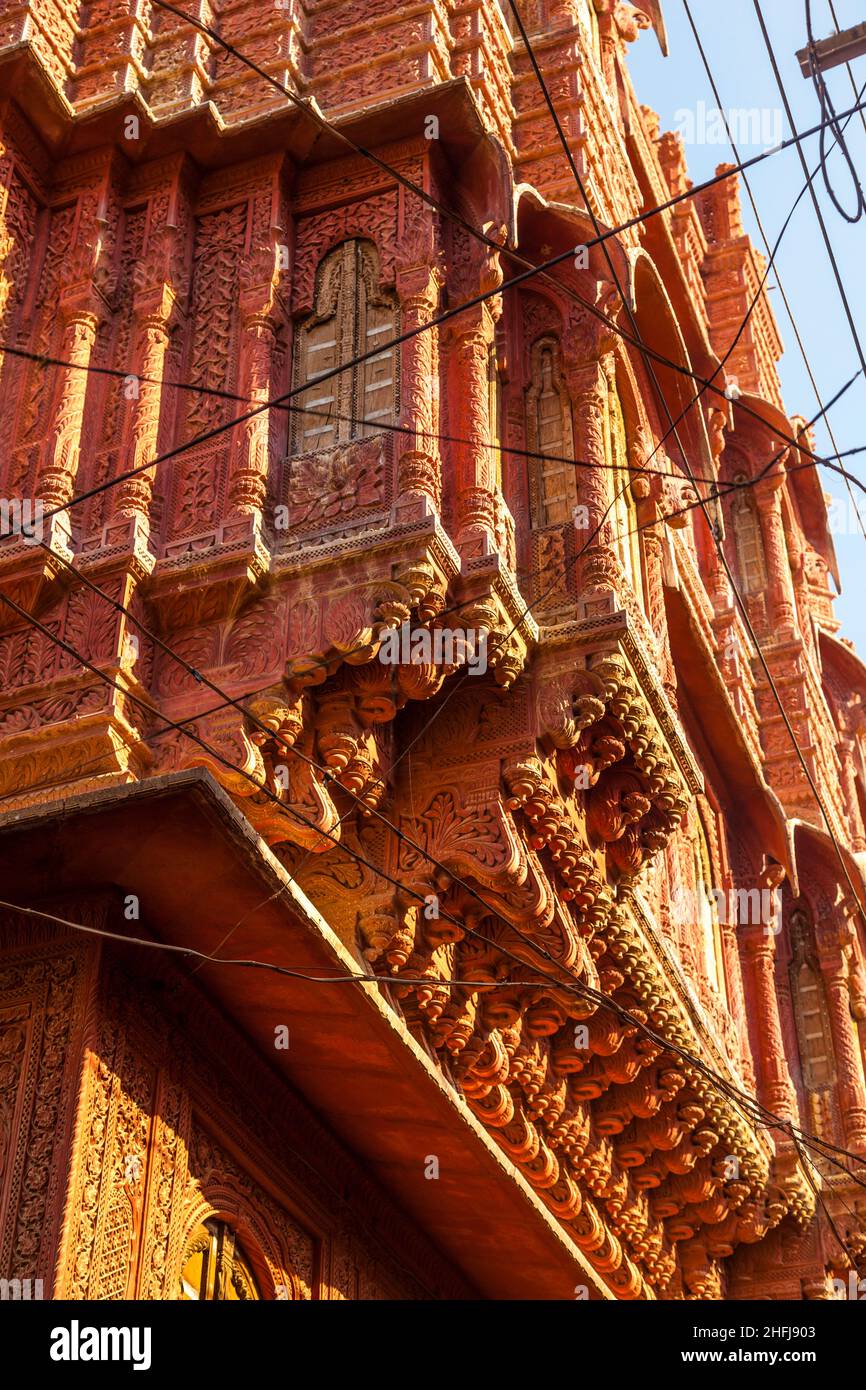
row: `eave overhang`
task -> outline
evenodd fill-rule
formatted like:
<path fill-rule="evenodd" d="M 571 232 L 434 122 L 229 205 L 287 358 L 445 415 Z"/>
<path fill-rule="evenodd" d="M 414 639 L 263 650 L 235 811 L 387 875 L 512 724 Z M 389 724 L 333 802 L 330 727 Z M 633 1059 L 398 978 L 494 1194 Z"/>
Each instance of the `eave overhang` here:
<path fill-rule="evenodd" d="M 728 800 L 728 808 L 745 817 L 752 827 L 756 840 L 768 854 L 784 866 L 794 894 L 799 892 L 793 829 L 779 800 L 765 780 L 762 767 L 756 760 L 744 736 L 741 725 L 730 699 L 715 656 L 692 617 L 688 600 L 682 587 L 665 587 L 665 594 L 668 629 L 676 666 L 678 683 L 683 685 L 694 710 L 701 715 L 701 729 L 712 728 L 711 753 L 723 781 Z"/>
<path fill-rule="evenodd" d="M 803 841 L 815 850 L 824 858 L 834 874 L 838 874 L 840 870 L 839 857 L 840 855 L 855 892 L 860 909 L 866 911 L 866 873 L 855 855 L 841 843 L 830 835 L 826 829 L 799 819 L 793 819 L 791 825 L 795 843 Z M 846 891 L 847 879 L 843 873 L 840 883 L 843 893 Z"/>
<path fill-rule="evenodd" d="M 548 200 L 532 183 L 522 182 L 513 186 L 513 214 L 519 245 L 524 246 L 528 239 L 521 224 L 533 223 L 534 240 L 547 242 L 551 246 L 547 257 L 551 259 L 567 249 L 587 246 L 590 250 L 589 263 L 600 279 L 610 276 L 610 270 L 606 255 L 613 261 L 619 285 L 624 292 L 624 302 L 632 312 L 635 306 L 632 260 L 615 230 L 593 219 L 585 209 L 560 200 Z M 521 269 L 519 262 L 515 261 L 515 273 Z M 555 278 L 557 267 L 549 273 Z M 605 236 L 605 242 L 599 242 L 599 236 Z"/>
<path fill-rule="evenodd" d="M 85 110 L 77 110 L 56 87 L 28 41 L 0 50 L 0 79 L 5 97 L 10 95 L 33 124 L 55 160 L 116 145 L 132 165 L 195 150 L 195 163 L 204 170 L 216 169 L 280 151 L 299 167 L 352 154 L 342 136 L 367 149 L 407 140 L 407 133 L 417 133 L 422 142 L 426 116 L 436 114 L 440 125 L 435 149 L 466 176 L 481 201 L 507 220 L 511 203 L 511 173 L 506 153 L 487 127 L 469 80 L 463 76 L 327 118 L 332 130 L 324 131 L 312 112 L 323 114 L 314 99 L 297 93 L 299 105 L 286 96 L 282 103 L 260 109 L 228 123 L 213 100 L 163 113 L 150 107 L 139 89 L 114 93 Z M 130 114 L 139 118 L 140 136 L 134 142 L 123 139 L 124 121 Z"/>
<path fill-rule="evenodd" d="M 421 1228 L 486 1297 L 501 1299 L 574 1299 L 576 1285 L 586 1286 L 590 1299 L 611 1299 L 607 1286 L 416 1041 L 383 996 L 381 985 L 312 982 L 258 969 L 203 964 L 196 981 L 241 1028 L 272 1066 L 275 1021 L 288 1023 L 293 1044 L 282 1056 L 287 1078 Z M 36 907 L 60 896 L 110 887 L 140 896 L 142 920 L 126 923 L 119 905 L 113 931 L 213 953 L 229 932 L 232 940 L 221 953 L 235 959 L 264 961 L 319 977 L 359 973 L 359 959 L 342 943 L 231 800 L 206 771 L 199 769 L 90 793 L 0 817 L 0 851 L 5 899 Z M 439 1158 L 439 1181 L 424 1178 L 426 1155 Z"/>
<path fill-rule="evenodd" d="M 818 626 L 819 647 L 822 665 L 837 671 L 845 684 L 858 694 L 866 707 L 866 665 L 856 652 L 844 642 Z"/>

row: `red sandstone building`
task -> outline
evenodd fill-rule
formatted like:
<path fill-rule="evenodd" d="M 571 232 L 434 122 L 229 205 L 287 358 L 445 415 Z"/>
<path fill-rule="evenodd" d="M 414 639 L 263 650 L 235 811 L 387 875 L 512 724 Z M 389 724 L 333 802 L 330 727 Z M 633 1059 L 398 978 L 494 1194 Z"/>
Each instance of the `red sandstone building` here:
<path fill-rule="evenodd" d="M 863 1254 L 863 1193 L 849 1173 L 866 1146 L 864 918 L 864 664 L 835 634 L 833 546 L 809 437 L 780 401 L 778 328 L 760 288 L 764 263 L 743 232 L 734 177 L 643 221 L 640 215 L 688 188 L 682 145 L 635 99 L 624 57 L 641 28 L 665 37 L 657 2 L 524 0 L 522 15 L 576 160 L 582 197 L 507 6 L 484 0 L 266 5 L 230 0 L 189 8 L 276 80 L 276 87 L 184 20 L 147 1 L 0 0 L 0 492 L 8 513 L 0 551 L 0 1279 L 41 1280 L 56 1298 L 287 1298 L 820 1299 L 833 1297 Z M 282 968 L 215 964 L 165 946 Z M 12 504 L 45 521 L 24 536 Z"/>

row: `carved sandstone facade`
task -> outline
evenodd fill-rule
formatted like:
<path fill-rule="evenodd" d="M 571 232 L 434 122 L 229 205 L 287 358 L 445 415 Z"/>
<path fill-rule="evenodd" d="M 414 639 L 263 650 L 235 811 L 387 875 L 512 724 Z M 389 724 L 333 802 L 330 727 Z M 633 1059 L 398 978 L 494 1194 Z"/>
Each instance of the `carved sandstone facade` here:
<path fill-rule="evenodd" d="M 297 106 L 208 37 L 160 7 L 0 0 L 0 227 L 1 497 L 45 506 L 42 532 L 0 538 L 0 813 L 4 900 L 47 916 L 0 910 L 0 1278 L 43 1278 L 60 1298 L 574 1297 L 634 1299 L 826 1297 L 863 1255 L 862 1191 L 846 1172 L 866 1150 L 864 916 L 866 667 L 834 633 L 832 540 L 803 422 L 782 413 L 773 312 L 758 291 L 763 263 L 743 234 L 734 178 L 597 244 L 592 221 L 617 228 L 687 187 L 682 147 L 634 97 L 624 55 L 651 23 L 663 39 L 658 6 L 599 0 L 529 0 L 521 7 L 590 200 L 583 204 L 524 49 L 495 0 L 266 6 L 223 0 L 197 15 L 304 100 Z M 147 941 L 283 967 L 290 975 L 167 955 Z M 811 1167 L 792 1122 L 849 1155 Z M 309 102 L 379 164 L 319 127 Z M 731 1099 L 731 1088 L 758 1097 L 769 1126 Z M 714 533 L 749 611 L 751 633 L 735 601 Z M 419 657 L 422 634 L 442 642 L 444 662 Z M 797 758 L 766 671 L 780 693 L 805 763 Z M 506 285 L 530 263 L 558 259 L 555 269 Z M 843 1251 L 815 1202 L 818 1188 L 844 1237 Z M 418 647 L 384 660 L 395 628 Z M 700 394 L 692 373 L 738 392 Z M 77 933 L 75 923 L 140 941 Z"/>

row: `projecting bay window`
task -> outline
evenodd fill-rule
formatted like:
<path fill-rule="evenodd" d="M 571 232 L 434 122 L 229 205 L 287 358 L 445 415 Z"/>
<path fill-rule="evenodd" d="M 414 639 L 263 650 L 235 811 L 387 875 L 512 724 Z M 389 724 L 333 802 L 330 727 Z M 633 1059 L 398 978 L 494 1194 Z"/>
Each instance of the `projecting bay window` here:
<path fill-rule="evenodd" d="M 380 267 L 375 247 L 368 241 L 354 240 L 340 244 L 323 259 L 317 272 L 314 314 L 297 331 L 294 358 L 294 387 L 308 386 L 295 400 L 299 408 L 292 421 L 292 453 L 323 450 L 371 435 L 396 418 L 398 399 L 398 350 L 388 346 L 397 332 L 398 313 L 395 295 L 380 288 Z M 335 375 L 328 375 L 334 368 L 360 357 L 365 360 Z"/>

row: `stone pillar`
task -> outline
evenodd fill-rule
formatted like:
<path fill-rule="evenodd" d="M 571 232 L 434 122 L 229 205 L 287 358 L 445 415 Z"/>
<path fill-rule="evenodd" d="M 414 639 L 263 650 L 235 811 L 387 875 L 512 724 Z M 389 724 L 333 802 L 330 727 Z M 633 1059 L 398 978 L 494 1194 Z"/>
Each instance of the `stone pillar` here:
<path fill-rule="evenodd" d="M 13 281 L 6 268 L 6 263 L 10 257 L 15 245 L 9 222 L 9 204 L 14 168 L 11 153 L 0 137 L 0 325 L 4 322 L 9 301 L 15 290 Z M 0 354 L 0 363 L 2 363 L 2 354 Z"/>
<path fill-rule="evenodd" d="M 617 89 L 617 62 L 620 44 L 618 31 L 615 20 L 616 0 L 600 0 L 595 5 L 599 35 L 601 66 L 608 88 L 613 95 Z M 622 122 L 620 115 L 617 111 L 618 124 Z M 592 5 L 595 0 L 589 0 Z"/>
<path fill-rule="evenodd" d="M 259 528 L 266 496 L 269 461 L 270 411 L 261 410 L 239 428 L 232 454 L 228 482 L 228 499 L 230 511 L 235 514 L 252 518 L 255 530 Z M 260 308 L 244 313 L 241 346 L 240 392 L 245 401 L 237 406 L 242 414 L 266 401 L 270 393 L 275 330 L 274 322 L 266 309 Z"/>
<path fill-rule="evenodd" d="M 663 551 L 666 541 L 661 513 L 656 501 L 648 496 L 638 507 L 638 517 L 642 530 L 645 582 L 648 620 L 656 639 L 656 650 L 662 682 L 674 709 L 677 710 L 677 685 L 675 669 L 671 653 L 664 599 L 664 570 Z M 632 485 L 634 489 L 649 488 L 649 479 L 637 478 Z"/>
<path fill-rule="evenodd" d="M 494 320 L 484 304 L 459 315 L 453 333 L 449 369 L 456 435 L 469 442 L 453 446 L 457 462 L 457 545 L 464 560 L 492 554 L 495 549 L 495 482 L 489 413 L 489 367 Z"/>
<path fill-rule="evenodd" d="M 796 623 L 796 615 L 790 568 L 782 518 L 780 489 L 785 478 L 781 471 L 770 476 L 756 488 L 767 565 L 769 610 L 772 628 L 776 635 L 793 633 Z"/>
<path fill-rule="evenodd" d="M 866 852 L 866 836 L 856 788 L 855 770 L 856 754 L 856 739 L 852 737 L 841 737 L 839 745 L 840 777 L 851 840 L 851 848 L 854 853 Z"/>
<path fill-rule="evenodd" d="M 776 925 L 775 914 L 780 910 L 776 905 L 771 923 L 751 925 L 743 931 L 743 947 L 751 978 L 756 1030 L 760 1039 L 757 1060 L 760 1099 L 767 1107 L 782 1119 L 793 1120 L 797 1114 L 795 1098 L 785 1058 L 780 1015 L 775 983 L 776 938 L 773 929 Z"/>
<path fill-rule="evenodd" d="M 599 358 L 592 358 L 578 365 L 565 364 L 564 375 L 573 406 L 575 426 L 575 457 L 583 463 L 591 463 L 593 467 L 581 467 L 578 473 L 578 504 L 587 508 L 588 524 L 586 531 L 576 533 L 578 551 L 584 550 L 577 566 L 581 590 L 590 595 L 610 591 L 615 585 L 618 572 L 617 562 L 612 550 L 612 528 L 610 515 L 602 522 L 611 500 L 608 459 L 605 441 L 607 422 L 606 413 L 607 379 Z"/>
<path fill-rule="evenodd" d="M 441 459 L 437 440 L 433 437 L 439 423 L 434 417 L 434 386 L 438 395 L 436 339 L 433 332 L 425 331 L 416 334 L 401 345 L 400 410 L 399 424 L 414 433 L 396 435 L 398 452 L 397 477 L 397 517 L 404 522 L 441 507 Z M 426 265 L 398 271 L 396 284 L 401 306 L 401 331 L 406 332 L 422 327 L 434 317 L 439 299 L 440 277 Z"/>
<path fill-rule="evenodd" d="M 824 929 L 816 932 L 819 963 L 824 981 L 837 1073 L 837 1095 L 847 1146 L 855 1152 L 866 1154 L 866 1087 L 851 1008 L 851 1002 L 845 946 L 847 932 L 844 927 L 842 931 Z"/>
<path fill-rule="evenodd" d="M 136 324 L 134 337 L 137 347 L 136 361 L 140 380 L 137 400 L 131 412 L 131 422 L 125 443 L 123 468 L 135 468 L 157 457 L 160 412 L 163 396 L 162 382 L 169 342 L 169 319 L 174 301 L 170 290 L 165 286 L 156 291 L 137 296 L 134 307 Z M 147 469 L 120 483 L 114 491 L 113 515 L 133 519 L 147 536 L 154 477 L 153 469 Z"/>
<path fill-rule="evenodd" d="M 754 1076 L 754 1068 L 747 1028 L 748 1011 L 745 993 L 742 964 L 737 938 L 736 924 L 729 920 L 729 914 L 726 910 L 721 915 L 720 926 L 727 992 L 728 1010 L 737 1029 L 743 1075 L 748 1080 Z M 727 879 L 725 887 L 726 901 L 730 903 L 731 881 Z"/>
<path fill-rule="evenodd" d="M 46 511 L 65 508 L 71 500 L 79 463 L 84 410 L 88 381 L 87 371 L 96 337 L 99 317 L 89 297 L 76 298 L 65 302 L 62 297 L 59 310 L 64 326 L 62 342 L 59 355 L 71 365 L 58 369 L 59 383 L 57 401 L 37 477 L 35 494 L 42 502 Z M 61 514 L 55 520 L 57 533 L 69 537 L 69 517 Z"/>

